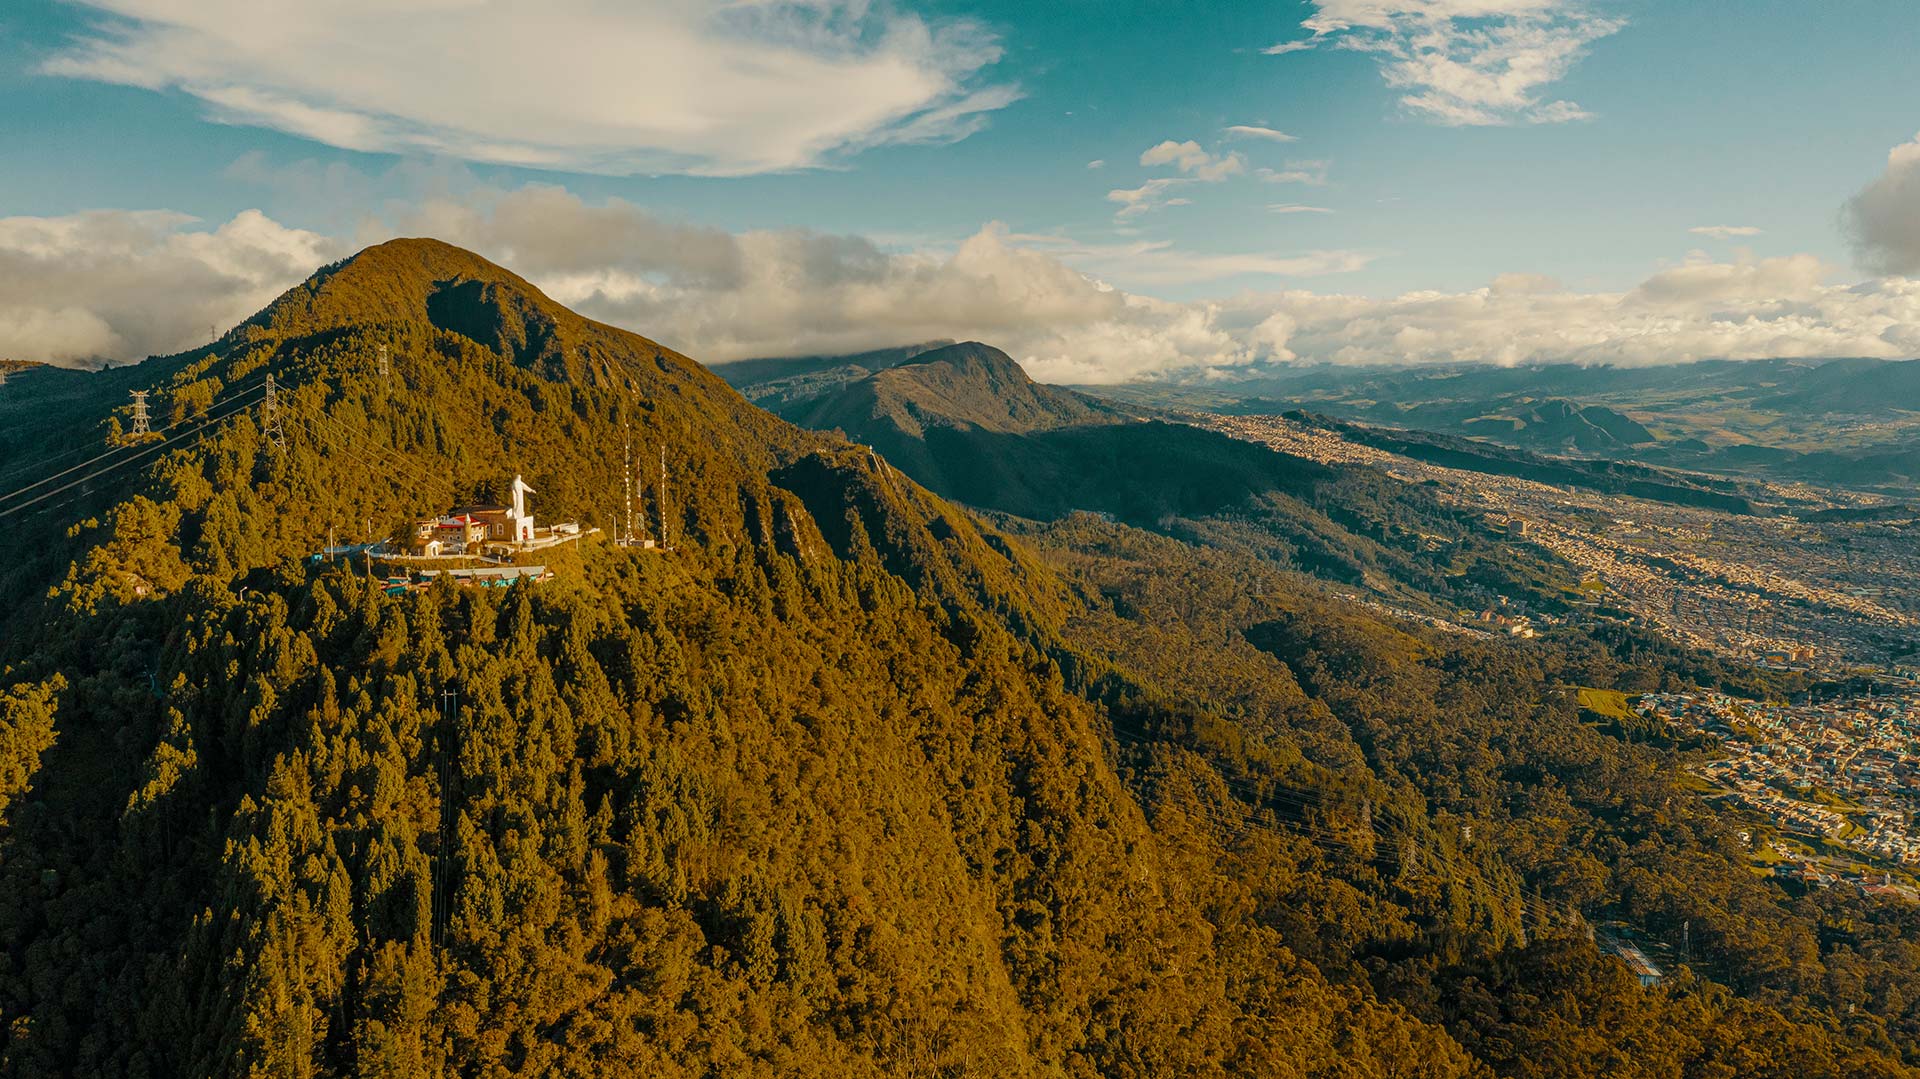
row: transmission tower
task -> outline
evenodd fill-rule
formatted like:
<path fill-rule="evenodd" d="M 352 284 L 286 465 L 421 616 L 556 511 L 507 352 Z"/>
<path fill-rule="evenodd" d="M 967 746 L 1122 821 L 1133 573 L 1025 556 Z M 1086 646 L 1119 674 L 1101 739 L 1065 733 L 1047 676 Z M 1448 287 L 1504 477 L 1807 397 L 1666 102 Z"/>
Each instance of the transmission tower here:
<path fill-rule="evenodd" d="M 132 418 L 133 428 L 131 433 L 137 435 L 150 433 L 149 415 L 147 409 L 147 401 L 149 391 L 130 391 L 130 395 L 133 399 L 133 413 Z"/>
<path fill-rule="evenodd" d="M 378 347 L 377 360 L 378 373 L 383 380 L 389 379 L 390 373 L 389 353 L 388 346 L 383 344 Z"/>
<path fill-rule="evenodd" d="M 274 446 L 279 449 L 285 449 L 285 438 L 280 421 L 277 394 L 277 387 L 273 376 L 269 374 L 266 381 L 266 394 L 262 407 L 262 434 Z"/>

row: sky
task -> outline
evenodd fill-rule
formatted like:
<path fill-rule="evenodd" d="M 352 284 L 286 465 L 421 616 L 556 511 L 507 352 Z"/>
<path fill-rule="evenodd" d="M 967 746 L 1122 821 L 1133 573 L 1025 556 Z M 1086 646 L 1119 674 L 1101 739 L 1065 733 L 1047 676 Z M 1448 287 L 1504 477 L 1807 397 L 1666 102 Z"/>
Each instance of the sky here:
<path fill-rule="evenodd" d="M 583 313 L 647 334 L 705 361 L 847 352 L 949 337 L 997 343 L 1049 382 L 1230 378 L 1269 363 L 1666 363 L 1725 357 L 1920 356 L 1920 242 L 1920 10 L 1911 1 L 1487 0 L 923 0 L 8 0 L 0 30 L 0 357 L 88 366 L 199 346 L 323 264 L 395 235 L 437 235 L 501 262 Z"/>

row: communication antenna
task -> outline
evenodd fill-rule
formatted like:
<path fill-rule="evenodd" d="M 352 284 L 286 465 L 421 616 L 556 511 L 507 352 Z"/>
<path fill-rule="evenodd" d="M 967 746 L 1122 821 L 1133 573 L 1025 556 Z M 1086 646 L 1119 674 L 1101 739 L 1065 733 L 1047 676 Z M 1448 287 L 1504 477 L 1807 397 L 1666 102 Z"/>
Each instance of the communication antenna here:
<path fill-rule="evenodd" d="M 378 347 L 377 358 L 377 365 L 378 373 L 383 380 L 389 379 L 390 374 L 389 350 L 387 345 L 383 344 Z"/>
<path fill-rule="evenodd" d="M 669 538 L 667 522 L 667 484 L 666 453 L 664 444 L 660 451 L 660 474 L 658 492 L 658 503 L 660 544 L 663 548 L 669 546 Z"/>
<path fill-rule="evenodd" d="M 277 387 L 273 374 L 268 374 L 266 381 L 266 394 L 262 408 L 262 434 L 274 446 L 279 449 L 285 449 L 285 437 L 280 422 L 277 395 Z"/>
<path fill-rule="evenodd" d="M 623 420 L 623 432 L 625 439 L 623 466 L 623 484 L 625 499 L 625 530 L 623 545 L 631 546 L 633 539 L 632 449 L 629 425 Z"/>
<path fill-rule="evenodd" d="M 130 395 L 133 399 L 132 434 L 143 434 L 150 433 L 149 415 L 147 409 L 147 399 L 150 391 L 137 391 L 130 391 Z"/>

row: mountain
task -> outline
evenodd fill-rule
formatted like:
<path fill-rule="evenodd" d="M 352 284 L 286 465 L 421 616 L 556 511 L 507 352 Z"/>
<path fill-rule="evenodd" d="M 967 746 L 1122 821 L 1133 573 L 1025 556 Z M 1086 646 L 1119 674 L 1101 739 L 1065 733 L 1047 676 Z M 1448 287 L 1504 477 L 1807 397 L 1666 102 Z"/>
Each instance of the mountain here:
<path fill-rule="evenodd" d="M 943 340 L 853 354 L 746 360 L 714 365 L 713 370 L 756 404 L 771 411 L 778 411 L 781 406 L 812 398 L 883 369 L 907 362 L 921 354 L 953 343 Z"/>
<path fill-rule="evenodd" d="M 1119 420 L 1122 415 L 1113 407 L 1073 392 L 1035 383 L 1016 362 L 1000 350 L 974 341 L 925 351 L 849 384 L 847 391 L 786 411 L 797 423 L 817 429 L 839 426 L 849 431 L 892 430 L 908 437 L 924 439 L 928 426 L 1005 433 L 1024 433 Z"/>
<path fill-rule="evenodd" d="M 1279 414 L 1298 409 L 1376 425 L 1491 440 L 1518 449 L 1562 453 L 1891 491 L 1909 476 L 1911 448 L 1920 437 L 1920 361 L 1774 359 L 1700 362 L 1633 368 L 1567 365 L 1394 367 L 1311 365 L 1266 368 L 1237 380 L 1188 385 L 1145 384 L 1096 388 L 1100 396 L 1140 408 L 1193 408 L 1228 413 Z"/>
<path fill-rule="evenodd" d="M 1892 363 L 1869 361 L 1837 361 L 1818 367 L 1807 377 L 1760 402 L 1763 407 L 1808 413 L 1875 414 L 1920 412 L 1920 359 Z"/>
<path fill-rule="evenodd" d="M 0 1072 L 12 1075 L 1276 1076 L 1909 1075 L 1920 1048 L 1915 913 L 1840 893 L 1797 893 L 1752 872 L 1728 812 L 1694 796 L 1670 746 L 1624 742 L 1581 722 L 1569 685 L 1637 691 L 1699 683 L 1756 695 L 1791 692 L 1783 677 L 1730 669 L 1626 627 L 1524 644 L 1464 637 L 1333 598 L 1268 555 L 1160 535 L 1082 514 L 997 525 L 937 497 L 864 448 L 768 416 L 684 355 L 569 312 L 505 269 L 435 241 L 405 239 L 329 267 L 208 347 L 123 370 L 3 388 L 20 436 L 0 508 L 13 546 L 0 640 Z M 597 534 L 541 554 L 554 579 L 506 588 L 387 588 L 403 564 L 312 557 L 328 538 L 367 539 L 525 477 L 540 519 L 614 528 L 632 463 L 665 457 L 664 492 L 650 466 L 640 509 L 663 548 L 616 547 Z M 1592 943 L 1595 921 L 1625 921 L 1670 972 L 1652 991 Z M 153 434 L 131 433 L 128 388 L 152 394 Z"/>
<path fill-rule="evenodd" d="M 1475 436 L 1523 444 L 1536 448 L 1567 448 L 1590 452 L 1621 450 L 1656 441 L 1655 436 L 1644 426 L 1625 415 L 1603 406 L 1593 405 L 1584 406 L 1565 400 L 1555 399 L 1502 409 L 1492 414 L 1465 419 L 1459 426 Z"/>
<path fill-rule="evenodd" d="M 1451 611 L 1493 585 L 1551 608 L 1564 602 L 1574 581 L 1482 530 L 1473 518 L 1368 466 L 1326 466 L 1198 426 L 1143 417 L 1075 391 L 1037 384 L 1005 352 L 970 342 L 927 352 L 780 408 L 782 414 L 807 428 L 844 433 L 937 493 L 969 506 L 1041 521 L 1056 521 L 1083 510 L 1130 524 L 1236 547 L 1306 573 L 1414 606 Z"/>

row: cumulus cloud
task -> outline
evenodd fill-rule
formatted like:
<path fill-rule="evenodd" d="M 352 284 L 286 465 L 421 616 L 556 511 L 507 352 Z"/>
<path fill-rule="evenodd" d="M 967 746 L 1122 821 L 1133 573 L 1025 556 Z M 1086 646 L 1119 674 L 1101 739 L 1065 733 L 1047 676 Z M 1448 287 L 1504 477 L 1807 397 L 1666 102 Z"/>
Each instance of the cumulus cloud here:
<path fill-rule="evenodd" d="M 1848 201 L 1841 215 L 1860 264 L 1878 273 L 1920 274 L 1920 136 L 1891 150 L 1884 173 Z"/>
<path fill-rule="evenodd" d="M 1581 0 L 1311 0 L 1316 11 L 1301 24 L 1312 36 L 1279 43 L 1263 51 L 1273 56 L 1325 46 L 1361 52 L 1373 56 L 1388 86 L 1404 92 L 1400 103 L 1413 113 L 1447 126 L 1569 122 L 1591 115 L 1572 101 L 1543 99 L 1546 89 L 1563 78 L 1593 42 L 1617 32 L 1625 23 L 1593 13 Z"/>
<path fill-rule="evenodd" d="M 1830 270 L 1810 255 L 1720 263 L 1697 258 L 1653 275 L 1633 289 L 1616 293 L 1572 291 L 1547 278 L 1507 274 L 1483 288 L 1458 293 L 1416 292 L 1385 300 L 1295 291 L 1243 296 L 1222 307 L 1216 323 L 1236 339 L 1258 344 L 1268 358 L 1356 364 L 1479 362 L 1510 365 L 1543 362 L 1636 365 L 1690 362 L 1705 359 L 1815 358 L 1851 356 L 1905 358 L 1920 348 L 1920 283 L 1892 277 L 1848 286 L 1829 283 Z"/>
<path fill-rule="evenodd" d="M 57 217 L 0 218 L 0 357 L 85 367 L 108 360 L 125 362 L 205 344 L 212 326 L 223 332 L 319 267 L 345 253 L 341 245 L 320 235 L 283 226 L 252 209 L 209 231 L 187 215 L 161 211 L 97 211 Z"/>
<path fill-rule="evenodd" d="M 1287 143 L 1298 141 L 1298 137 L 1282 131 L 1263 126 L 1251 125 L 1234 125 L 1225 128 L 1223 133 L 1230 138 L 1243 139 L 1251 139 Z"/>
<path fill-rule="evenodd" d="M 1110 190 L 1106 196 L 1108 201 L 1120 204 L 1115 219 L 1123 220 L 1166 207 L 1190 205 L 1191 199 L 1174 194 L 1179 188 L 1196 183 L 1217 183 L 1245 172 L 1245 159 L 1237 153 L 1218 155 L 1206 151 L 1197 142 L 1166 140 L 1144 151 L 1137 160 L 1142 167 L 1172 166 L 1181 176 L 1150 179 L 1137 188 Z"/>
<path fill-rule="evenodd" d="M 1179 172 L 1199 182 L 1217 182 L 1244 171 L 1246 161 L 1237 153 L 1218 155 L 1209 153 L 1192 140 L 1180 142 L 1167 140 L 1143 152 L 1139 159 L 1139 165 L 1146 166 L 1173 165 Z"/>
<path fill-rule="evenodd" d="M 1756 236 L 1762 234 L 1763 230 L 1753 226 L 1736 226 L 1717 225 L 1713 226 L 1697 226 L 1689 229 L 1689 233 L 1705 236 L 1712 239 L 1723 240 Z"/>
<path fill-rule="evenodd" d="M 983 78 L 1002 52 L 992 34 L 967 21 L 934 22 L 867 0 L 398 0 L 308 3 L 295 0 L 79 0 L 104 18 L 43 67 L 50 74 L 190 94 L 218 121 L 267 127 L 350 150 L 439 154 L 497 164 L 617 174 L 660 172 L 738 175 L 818 166 L 846 153 L 881 144 L 953 141 L 976 131 L 987 115 L 1019 98 L 1017 88 Z"/>

